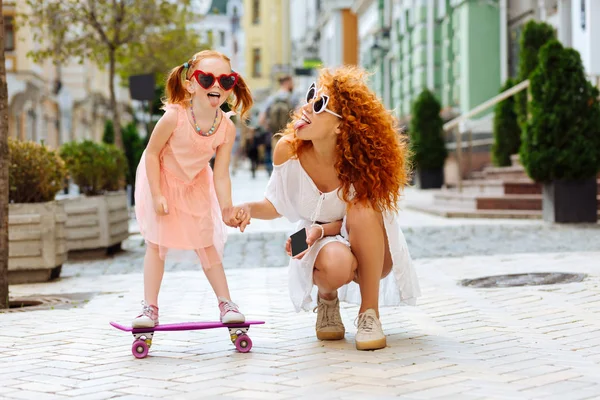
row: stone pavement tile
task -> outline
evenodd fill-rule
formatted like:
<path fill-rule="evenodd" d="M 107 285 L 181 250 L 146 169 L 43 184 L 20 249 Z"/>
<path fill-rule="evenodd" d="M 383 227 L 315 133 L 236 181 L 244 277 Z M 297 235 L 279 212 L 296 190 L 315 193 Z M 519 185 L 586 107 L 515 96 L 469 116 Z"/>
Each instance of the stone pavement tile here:
<path fill-rule="evenodd" d="M 127 382 L 124 380 L 119 383 L 105 383 L 100 385 L 96 385 L 88 386 L 83 388 L 79 388 L 67 390 L 60 394 L 74 398 L 79 398 L 79 396 L 85 396 L 92 395 L 101 391 L 108 392 L 115 391 L 131 385 L 123 382 Z M 128 379 L 130 382 L 135 380 Z"/>
<path fill-rule="evenodd" d="M 181 392 L 171 389 L 164 389 L 153 387 L 141 386 L 137 386 L 137 381 L 133 380 L 129 382 L 129 385 L 135 384 L 136 386 L 123 387 L 119 389 L 114 390 L 120 393 L 142 396 L 165 397 L 176 398 Z"/>
<path fill-rule="evenodd" d="M 116 398 L 120 398 L 124 397 L 119 395 L 121 394 L 116 392 L 111 391 L 103 390 L 102 391 L 88 394 L 84 395 L 77 395 L 75 398 L 78 400 L 104 400 Z"/>
<path fill-rule="evenodd" d="M 520 383 L 528 387 L 536 387 L 543 386 L 559 382 L 580 378 L 582 374 L 580 372 L 576 372 L 569 370 L 564 370 L 562 371 L 544 374 L 531 378 L 526 378 L 522 380 L 516 380 L 515 383 Z"/>
<path fill-rule="evenodd" d="M 48 393 L 43 393 L 31 391 L 19 391 L 17 392 L 12 392 L 6 395 L 6 399 L 11 400 L 11 399 L 26 400 L 64 400 L 70 398 L 61 395 Z"/>
<path fill-rule="evenodd" d="M 474 388 L 463 384 L 453 384 L 451 385 L 447 385 L 440 387 L 430 388 L 423 390 L 410 393 L 410 397 L 416 399 L 432 399 L 439 398 L 446 399 L 449 397 L 468 392 Z"/>
<path fill-rule="evenodd" d="M 282 399 L 291 399 L 294 397 L 291 395 L 280 393 L 265 392 L 258 390 L 242 390 L 232 393 L 228 393 L 220 398 L 227 399 L 264 399 L 266 400 L 271 399 L 275 400 Z"/>

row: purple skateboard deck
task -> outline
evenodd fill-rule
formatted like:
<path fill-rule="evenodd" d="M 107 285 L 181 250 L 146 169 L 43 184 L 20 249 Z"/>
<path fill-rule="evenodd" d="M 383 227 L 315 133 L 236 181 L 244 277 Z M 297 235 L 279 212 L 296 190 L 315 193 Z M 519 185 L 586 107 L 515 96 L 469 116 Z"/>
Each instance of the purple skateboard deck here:
<path fill-rule="evenodd" d="M 218 328 L 246 328 L 251 325 L 264 324 L 264 321 L 247 321 L 243 323 L 233 324 L 224 324 L 220 322 L 189 322 L 170 324 L 165 324 L 156 326 L 153 328 L 134 328 L 122 325 L 115 322 L 110 322 L 110 325 L 122 331 L 136 333 L 166 331 L 176 331 L 199 330 Z"/>
<path fill-rule="evenodd" d="M 160 331 L 178 331 L 199 330 L 219 328 L 229 328 L 230 339 L 238 351 L 245 353 L 249 351 L 252 347 L 252 341 L 247 333 L 250 326 L 253 325 L 264 324 L 264 321 L 247 321 L 243 323 L 233 324 L 224 324 L 220 322 L 189 322 L 159 325 L 152 328 L 134 328 L 110 321 L 110 325 L 122 331 L 131 332 L 134 337 L 134 341 L 132 347 L 132 354 L 137 358 L 143 358 L 147 356 L 152 343 L 154 333 Z"/>

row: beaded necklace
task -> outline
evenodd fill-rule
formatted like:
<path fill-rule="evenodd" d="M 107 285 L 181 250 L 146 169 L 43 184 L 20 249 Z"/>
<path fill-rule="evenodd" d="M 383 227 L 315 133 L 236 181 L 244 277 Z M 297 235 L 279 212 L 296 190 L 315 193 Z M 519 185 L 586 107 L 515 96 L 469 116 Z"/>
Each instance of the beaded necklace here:
<path fill-rule="evenodd" d="M 211 136 L 214 132 L 216 128 L 216 124 L 218 117 L 218 111 L 219 111 L 218 107 L 215 113 L 215 120 L 214 118 L 213 124 L 209 131 L 205 133 L 201 131 L 201 130 L 196 121 L 196 119 L 193 110 L 193 103 L 191 99 L 190 102 L 190 109 L 196 132 L 202 136 Z"/>

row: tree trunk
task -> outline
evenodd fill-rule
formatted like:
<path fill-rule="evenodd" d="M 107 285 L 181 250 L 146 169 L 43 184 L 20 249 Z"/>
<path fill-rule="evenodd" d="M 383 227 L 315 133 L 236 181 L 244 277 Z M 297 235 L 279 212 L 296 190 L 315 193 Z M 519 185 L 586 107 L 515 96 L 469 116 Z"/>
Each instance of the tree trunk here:
<path fill-rule="evenodd" d="M 9 307 L 8 296 L 9 298 L 8 287 L 8 213 L 9 193 L 8 170 L 9 163 L 8 156 L 8 99 L 6 73 L 4 50 L 4 20 L 0 18 L 0 309 Z M 0 0 L 0 14 L 2 14 L 2 3 Z"/>
<path fill-rule="evenodd" d="M 116 62 L 115 51 L 111 49 L 110 56 L 109 83 L 110 87 L 110 101 L 111 107 L 113 114 L 114 138 L 114 142 L 116 146 L 120 149 L 124 149 L 122 136 L 121 129 L 120 114 L 116 98 L 115 86 Z"/>

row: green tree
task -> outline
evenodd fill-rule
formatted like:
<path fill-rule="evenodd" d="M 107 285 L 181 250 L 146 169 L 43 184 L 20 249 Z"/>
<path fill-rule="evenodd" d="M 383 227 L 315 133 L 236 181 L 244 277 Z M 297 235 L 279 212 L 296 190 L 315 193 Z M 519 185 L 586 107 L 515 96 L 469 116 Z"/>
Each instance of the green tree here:
<path fill-rule="evenodd" d="M 127 183 L 133 185 L 135 184 L 135 178 L 137 167 L 141 159 L 142 154 L 144 150 L 144 145 L 142 139 L 139 135 L 136 124 L 132 122 L 123 128 L 123 136 L 125 149 L 125 153 L 128 163 Z"/>
<path fill-rule="evenodd" d="M 190 11 L 186 8 L 181 8 L 170 20 L 171 24 L 160 31 L 149 33 L 143 42 L 131 43 L 121 55 L 118 61 L 122 67 L 119 72 L 123 82 L 127 82 L 128 76 L 142 74 L 154 74 L 158 86 L 164 86 L 169 71 L 174 67 L 187 61 L 195 53 L 211 47 L 201 42 L 198 33 L 189 27 Z"/>
<path fill-rule="evenodd" d="M 549 41 L 555 38 L 556 34 L 554 28 L 547 23 L 530 20 L 525 26 L 521 35 L 519 43 L 520 44 L 518 74 L 518 83 L 528 79 L 538 64 L 538 55 L 541 48 Z M 527 91 L 524 90 L 516 94 L 516 111 L 518 118 L 519 125 L 521 128 L 528 118 L 528 111 L 527 107 L 528 97 Z"/>
<path fill-rule="evenodd" d="M 440 115 L 441 107 L 439 102 L 431 91 L 425 89 L 417 98 L 413 104 L 411 112 L 412 116 L 409 132 L 414 165 L 421 170 L 430 170 L 443 168 L 445 160 L 447 156 L 447 151 L 443 135 L 443 121 Z"/>
<path fill-rule="evenodd" d="M 564 48 L 558 40 L 553 40 L 542 47 L 539 57 L 539 64 L 530 77 L 531 101 L 529 107 L 531 116 L 524 127 L 520 158 L 530 177 L 538 182 L 548 182 L 560 180 L 579 180 L 595 177 L 600 169 L 600 105 L 598 101 L 599 91 L 587 80 L 579 53 L 571 48 Z"/>
<path fill-rule="evenodd" d="M 4 49 L 4 18 L 0 22 L 0 124 L 0 309 L 9 307 L 8 268 L 8 221 L 9 187 L 8 125 L 8 98 L 6 72 Z M 0 2 L 0 14 L 2 14 L 2 2 Z"/>
<path fill-rule="evenodd" d="M 21 16 L 22 21 L 29 26 L 33 39 L 44 46 L 40 50 L 29 52 L 35 60 L 51 59 L 58 63 L 77 57 L 81 62 L 85 59 L 90 59 L 103 68 L 108 63 L 110 102 L 115 128 L 115 143 L 119 148 L 123 148 L 120 112 L 117 102 L 115 79 L 120 63 L 136 55 L 132 50 L 165 29 L 171 29 L 173 20 L 178 20 L 181 11 L 189 7 L 190 0 L 173 1 L 167 0 L 72 0 L 50 1 L 26 0 L 29 11 Z M 55 45 L 60 41 L 60 46 Z"/>
<path fill-rule="evenodd" d="M 511 165 L 511 155 L 519 153 L 521 130 L 518 123 L 515 108 L 515 100 L 513 95 L 505 100 L 497 104 L 495 108 L 493 128 L 494 142 L 492 148 L 492 159 L 495 166 L 507 166 Z M 505 83 L 500 92 L 504 92 L 514 86 L 514 81 L 509 78 Z"/>

